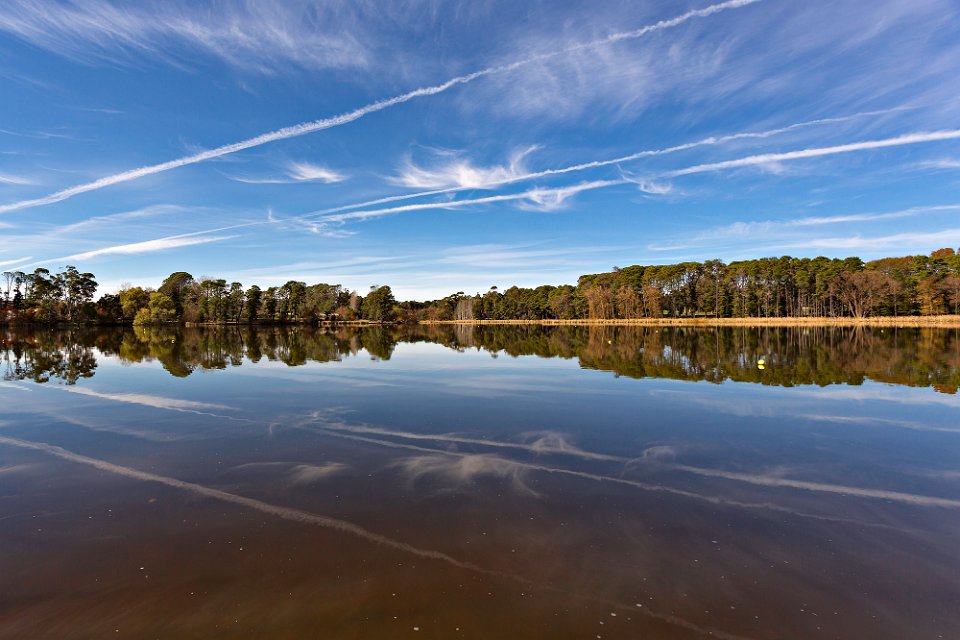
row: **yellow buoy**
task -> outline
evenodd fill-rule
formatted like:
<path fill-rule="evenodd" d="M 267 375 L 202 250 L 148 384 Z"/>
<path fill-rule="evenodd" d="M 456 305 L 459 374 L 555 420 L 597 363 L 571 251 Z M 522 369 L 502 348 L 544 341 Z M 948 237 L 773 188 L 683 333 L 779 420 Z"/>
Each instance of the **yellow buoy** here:
<path fill-rule="evenodd" d="M 765 365 L 765 360 L 761 358 L 761 359 L 758 360 L 758 365 L 762 367 L 763 366 Z"/>

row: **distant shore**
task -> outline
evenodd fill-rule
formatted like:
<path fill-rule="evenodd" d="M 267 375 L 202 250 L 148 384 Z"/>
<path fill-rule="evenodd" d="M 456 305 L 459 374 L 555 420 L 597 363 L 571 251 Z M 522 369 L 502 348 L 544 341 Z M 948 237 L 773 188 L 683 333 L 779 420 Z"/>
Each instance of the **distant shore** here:
<path fill-rule="evenodd" d="M 533 320 L 421 320 L 418 324 L 429 325 L 435 324 L 458 325 L 509 325 L 590 326 L 694 326 L 698 327 L 723 326 L 770 326 L 781 327 L 804 326 L 855 326 L 960 328 L 960 315 L 939 315 L 935 316 L 882 316 L 858 318 L 848 317 L 770 317 L 748 318 L 650 318 L 628 319 L 583 319 L 563 320 L 555 319 Z"/>
<path fill-rule="evenodd" d="M 737 318 L 647 318 L 625 319 L 540 319 L 532 320 L 516 319 L 494 320 L 420 320 L 405 323 L 401 320 L 379 321 L 368 320 L 257 322 L 253 323 L 237 322 L 173 322 L 132 325 L 127 323 L 51 322 L 10 322 L 0 321 L 0 328 L 33 327 L 121 326 L 209 328 L 214 327 L 231 327 L 235 328 L 285 326 L 308 326 L 326 328 L 351 327 L 356 328 L 394 326 L 405 324 L 434 325 L 520 325 L 543 326 L 635 326 L 710 327 L 726 326 L 757 327 L 839 326 L 914 327 L 960 328 L 960 315 L 939 315 L 935 316 L 878 316 L 861 318 L 847 317 L 759 317 Z"/>

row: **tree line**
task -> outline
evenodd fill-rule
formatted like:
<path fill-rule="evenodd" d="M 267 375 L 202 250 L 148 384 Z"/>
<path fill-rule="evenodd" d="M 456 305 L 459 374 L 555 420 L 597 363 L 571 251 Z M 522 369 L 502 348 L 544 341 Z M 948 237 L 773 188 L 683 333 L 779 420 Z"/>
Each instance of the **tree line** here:
<path fill-rule="evenodd" d="M 580 276 L 577 285 L 545 286 L 534 288 L 511 287 L 502 292 L 493 286 L 487 293 L 468 296 L 461 292 L 430 303 L 406 303 L 420 320 L 506 320 L 679 318 L 704 317 L 733 318 L 778 317 L 849 317 L 960 314 L 960 254 L 950 247 L 924 255 L 880 259 L 866 262 L 856 257 L 841 259 L 780 257 L 738 261 L 727 263 L 717 260 L 661 265 L 614 267 L 613 271 Z"/>
<path fill-rule="evenodd" d="M 469 296 L 461 291 L 438 300 L 397 302 L 389 286 L 371 286 L 365 296 L 336 284 L 309 284 L 292 280 L 280 286 L 264 288 L 208 277 L 195 278 L 187 272 L 174 272 L 156 289 L 125 285 L 116 294 L 104 294 L 94 303 L 97 284 L 94 276 L 68 265 L 56 274 L 42 267 L 29 274 L 17 271 L 3 272 L 0 323 L 96 322 L 103 324 L 224 324 L 315 323 L 322 321 L 410 322 L 448 320 L 500 320 L 684 318 L 843 317 L 960 314 L 960 254 L 950 247 L 924 255 L 886 258 L 865 262 L 859 258 L 796 258 L 788 256 L 729 262 L 713 260 L 662 265 L 635 265 L 580 277 L 576 285 L 496 288 Z"/>
<path fill-rule="evenodd" d="M 68 266 L 55 275 L 46 269 L 36 269 L 33 273 L 5 272 L 3 298 L 0 304 L 0 322 L 15 323 L 95 322 L 102 324 L 132 324 L 137 325 L 175 323 L 205 324 L 314 323 L 320 320 L 366 320 L 374 322 L 392 321 L 396 316 L 396 301 L 389 286 L 373 286 L 365 297 L 338 284 L 308 284 L 298 281 L 289 281 L 281 286 L 261 288 L 255 284 L 246 289 L 241 283 L 206 277 L 196 278 L 185 272 L 171 273 L 156 290 L 124 284 L 116 294 L 104 294 L 94 302 L 97 283 L 92 273 L 77 273 L 76 267 Z"/>

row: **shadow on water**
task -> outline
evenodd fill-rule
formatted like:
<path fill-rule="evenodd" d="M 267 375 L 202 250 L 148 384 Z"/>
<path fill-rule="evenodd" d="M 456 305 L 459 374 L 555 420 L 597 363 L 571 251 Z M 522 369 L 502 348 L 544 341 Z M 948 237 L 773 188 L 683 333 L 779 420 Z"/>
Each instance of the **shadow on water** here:
<path fill-rule="evenodd" d="M 957 329 L 834 327 L 718 327 L 706 328 L 606 326 L 510 326 L 434 325 L 430 326 L 321 329 L 306 327 L 227 327 L 193 328 L 167 327 L 44 329 L 8 330 L 0 335 L 4 379 L 44 383 L 54 379 L 70 385 L 95 374 L 98 355 L 114 356 L 124 363 L 159 362 L 172 376 L 185 377 L 197 370 L 223 369 L 266 359 L 292 366 L 340 360 L 363 353 L 374 359 L 389 360 L 399 343 L 434 343 L 457 351 L 476 350 L 498 355 L 577 359 L 582 368 L 613 372 L 616 376 L 669 379 L 721 383 L 727 380 L 779 386 L 844 384 L 861 385 L 865 380 L 927 388 L 954 395 L 960 385 L 960 333 Z"/>

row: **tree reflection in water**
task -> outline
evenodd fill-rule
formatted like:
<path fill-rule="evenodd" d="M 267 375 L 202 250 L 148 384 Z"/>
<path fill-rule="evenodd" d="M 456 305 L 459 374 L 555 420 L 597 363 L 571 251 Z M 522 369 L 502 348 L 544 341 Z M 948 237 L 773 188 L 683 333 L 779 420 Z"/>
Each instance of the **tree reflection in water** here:
<path fill-rule="evenodd" d="M 435 343 L 455 350 L 480 350 L 495 355 L 577 358 L 581 367 L 634 378 L 650 377 L 721 383 L 726 380 L 782 386 L 804 385 L 861 384 L 866 380 L 913 386 L 929 386 L 942 393 L 955 393 L 960 382 L 960 337 L 958 329 L 837 327 L 645 327 L 639 326 L 424 325 L 420 326 L 321 329 L 298 326 L 240 326 L 193 328 L 170 327 L 38 329 L 8 329 L 0 335 L 4 379 L 71 384 L 94 375 L 98 356 L 116 357 L 126 363 L 157 361 L 173 376 L 184 377 L 199 369 L 221 369 L 266 359 L 296 366 L 312 362 L 336 361 L 363 353 L 377 360 L 390 360 L 398 343 Z"/>

